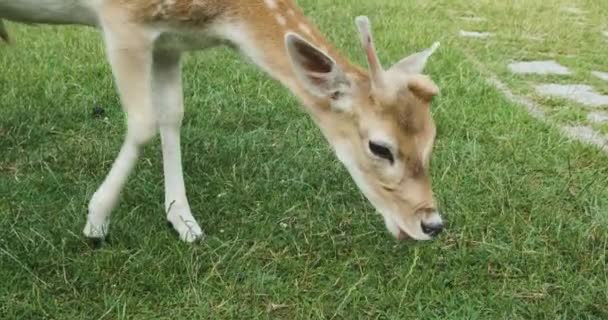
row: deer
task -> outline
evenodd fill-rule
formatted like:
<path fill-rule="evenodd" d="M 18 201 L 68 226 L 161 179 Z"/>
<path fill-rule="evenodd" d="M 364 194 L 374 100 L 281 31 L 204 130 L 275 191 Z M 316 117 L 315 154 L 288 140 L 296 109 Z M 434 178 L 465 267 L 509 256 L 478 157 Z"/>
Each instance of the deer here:
<path fill-rule="evenodd" d="M 435 82 L 423 72 L 429 58 L 439 48 L 439 42 L 434 42 L 430 47 L 406 56 L 387 68 L 382 65 L 376 50 L 370 19 L 363 15 L 354 18 L 367 68 L 354 64 L 331 43 L 293 0 L 0 0 L 0 36 L 7 42 L 11 41 L 2 19 L 16 23 L 48 25 L 75 25 L 95 28 L 101 32 L 107 59 L 126 120 L 126 131 L 122 145 L 104 180 L 90 198 L 83 233 L 86 238 L 103 241 L 107 237 L 111 214 L 144 146 L 159 133 L 162 152 L 166 219 L 185 243 L 199 242 L 205 234 L 192 213 L 187 197 L 182 168 L 180 130 L 184 115 L 181 69 L 183 53 L 223 45 L 236 50 L 243 59 L 253 64 L 273 81 L 277 81 L 296 97 L 299 105 L 314 123 L 359 190 L 383 218 L 386 229 L 395 239 L 432 240 L 443 230 L 444 224 L 433 191 L 430 172 L 430 162 L 435 142 L 436 128 L 431 112 L 431 104 L 440 91 Z"/>

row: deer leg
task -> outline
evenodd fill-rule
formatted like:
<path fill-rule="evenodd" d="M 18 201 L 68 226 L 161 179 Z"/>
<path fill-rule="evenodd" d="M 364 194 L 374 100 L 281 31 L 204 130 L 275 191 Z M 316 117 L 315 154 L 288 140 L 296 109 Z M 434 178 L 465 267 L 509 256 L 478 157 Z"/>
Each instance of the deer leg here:
<path fill-rule="evenodd" d="M 193 216 L 187 199 L 183 175 L 180 145 L 180 130 L 184 112 L 181 79 L 180 58 L 181 54 L 177 52 L 158 51 L 153 54 L 152 78 L 153 98 L 156 111 L 162 144 L 163 165 L 165 182 L 165 208 L 168 220 L 179 235 L 180 239 L 187 242 L 193 242 L 200 239 L 204 236 L 203 232 Z"/>
<path fill-rule="evenodd" d="M 126 25 L 121 22 L 117 24 L 102 18 L 107 53 L 124 111 L 127 117 L 127 132 L 119 153 L 105 179 L 90 200 L 87 221 L 83 232 L 87 237 L 96 238 L 102 238 L 106 237 L 111 212 L 117 203 L 122 189 L 138 158 L 142 146 L 155 136 L 157 128 L 155 112 L 151 100 L 151 81 L 153 37 L 148 34 L 141 28 L 135 25 Z"/>

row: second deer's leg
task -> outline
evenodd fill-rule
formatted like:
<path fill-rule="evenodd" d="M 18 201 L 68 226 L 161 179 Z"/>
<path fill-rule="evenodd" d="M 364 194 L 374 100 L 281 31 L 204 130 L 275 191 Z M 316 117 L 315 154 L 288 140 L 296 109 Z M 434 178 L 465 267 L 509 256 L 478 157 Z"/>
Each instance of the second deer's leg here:
<path fill-rule="evenodd" d="M 183 95 L 181 83 L 180 53 L 174 52 L 159 51 L 154 53 L 153 57 L 152 78 L 153 99 L 156 109 L 162 144 L 163 164 L 165 184 L 165 206 L 167 219 L 178 233 L 181 240 L 191 242 L 201 239 L 204 234 L 193 216 L 187 199 L 183 175 L 180 142 L 180 132 L 183 116 Z"/>

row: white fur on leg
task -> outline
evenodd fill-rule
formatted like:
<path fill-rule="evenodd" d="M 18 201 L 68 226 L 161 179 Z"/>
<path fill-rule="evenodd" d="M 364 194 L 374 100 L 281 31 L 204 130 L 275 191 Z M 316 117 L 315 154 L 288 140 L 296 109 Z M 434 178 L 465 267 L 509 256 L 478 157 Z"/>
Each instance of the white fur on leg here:
<path fill-rule="evenodd" d="M 88 219 L 83 230 L 83 234 L 88 238 L 94 238 L 103 239 L 108 235 L 109 220 L 106 220 L 105 222 L 97 224 L 92 222 Z"/>
<path fill-rule="evenodd" d="M 195 219 L 190 212 L 188 206 L 172 205 L 169 209 L 167 215 L 167 219 L 179 235 L 180 239 L 186 242 L 194 242 L 203 238 L 204 234 L 202 230 Z"/>
<path fill-rule="evenodd" d="M 113 21 L 114 15 L 110 13 L 102 16 L 107 52 L 123 107 L 127 115 L 127 132 L 125 140 L 117 157 L 104 181 L 93 196 L 89 204 L 89 213 L 83 233 L 88 237 L 103 238 L 107 233 L 110 215 L 118 200 L 122 189 L 137 161 L 140 148 L 155 135 L 157 129 L 155 115 L 151 101 L 150 75 L 151 57 L 151 41 L 141 29 L 136 26 L 125 27 L 122 21 Z"/>
<path fill-rule="evenodd" d="M 183 115 L 183 104 L 180 65 L 180 54 L 175 52 L 154 52 L 153 79 L 152 83 L 154 96 L 154 102 L 156 109 L 162 144 L 163 164 L 165 183 L 165 207 L 167 215 L 167 219 L 178 233 L 181 240 L 188 242 L 193 242 L 204 237 L 203 232 L 191 213 L 187 198 L 183 176 L 180 142 L 180 131 Z"/>
<path fill-rule="evenodd" d="M 201 238 L 205 235 L 191 213 L 186 195 L 182 171 L 179 132 L 178 126 L 161 126 L 161 135 L 163 158 L 163 162 L 165 181 L 165 196 L 167 219 L 178 233 L 181 240 L 188 242 L 193 242 Z"/>
<path fill-rule="evenodd" d="M 136 144 L 127 139 L 124 143 L 110 171 L 102 184 L 94 194 L 90 201 L 87 222 L 83 231 L 85 236 L 93 238 L 104 238 L 107 234 L 110 214 L 117 202 L 122 188 L 134 166 L 138 157 L 138 148 Z"/>

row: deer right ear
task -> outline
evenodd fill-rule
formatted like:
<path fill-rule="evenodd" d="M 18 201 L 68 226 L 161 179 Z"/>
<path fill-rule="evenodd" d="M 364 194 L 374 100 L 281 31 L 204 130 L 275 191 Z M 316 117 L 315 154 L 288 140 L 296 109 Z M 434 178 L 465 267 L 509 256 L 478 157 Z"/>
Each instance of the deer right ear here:
<path fill-rule="evenodd" d="M 306 89 L 314 96 L 336 100 L 343 96 L 351 85 L 343 72 L 333 59 L 297 34 L 290 32 L 285 36 L 285 45 L 296 76 Z"/>

